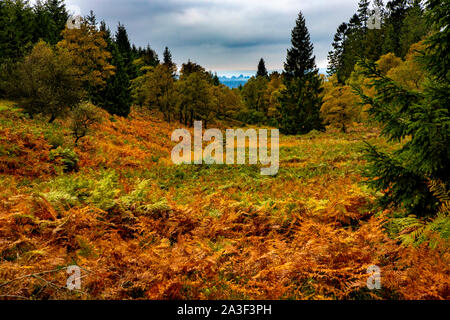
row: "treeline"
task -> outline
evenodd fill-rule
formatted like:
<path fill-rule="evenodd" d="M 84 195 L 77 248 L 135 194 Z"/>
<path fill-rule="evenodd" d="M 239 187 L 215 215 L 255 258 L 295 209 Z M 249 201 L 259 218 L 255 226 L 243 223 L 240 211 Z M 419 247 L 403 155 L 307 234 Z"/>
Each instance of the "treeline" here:
<path fill-rule="evenodd" d="M 173 63 L 170 50 L 166 47 L 161 62 L 155 51 L 149 46 L 142 48 L 131 44 L 125 26 L 119 23 L 116 32 L 112 33 L 104 21 L 98 22 L 93 11 L 79 21 L 71 20 L 72 28 L 65 27 L 69 17 L 63 0 L 38 1 L 33 7 L 25 0 L 9 0 L 0 2 L 0 63 L 1 67 L 0 86 L 0 96 L 16 99 L 30 116 L 39 115 L 48 116 L 50 123 L 57 118 L 66 116 L 83 101 L 88 101 L 112 114 L 127 117 L 133 104 L 143 107 L 161 111 L 167 121 L 176 120 L 191 126 L 195 120 L 203 120 L 206 124 L 213 119 L 232 118 L 242 109 L 242 100 L 238 90 L 232 90 L 220 84 L 217 75 L 207 71 L 201 66 L 190 61 L 182 65 L 180 76 L 177 72 L 177 66 Z"/>
<path fill-rule="evenodd" d="M 66 116 L 83 101 L 88 101 L 112 114 L 127 117 L 132 105 L 162 112 L 166 121 L 178 121 L 188 126 L 196 120 L 203 120 L 207 125 L 216 120 L 237 120 L 250 124 L 277 126 L 285 134 L 303 134 L 315 130 L 322 130 L 329 125 L 339 128 L 344 132 L 355 122 L 370 121 L 367 111 L 369 106 L 361 104 L 361 99 L 351 87 L 361 86 L 366 94 L 373 93 L 356 62 L 364 58 L 385 66 L 382 71 L 409 86 L 420 87 L 425 74 L 416 62 L 414 50 L 424 49 L 419 42 L 432 30 L 425 22 L 426 10 L 421 1 L 390 1 L 385 5 L 380 1 L 360 1 L 358 10 L 348 22 L 340 25 L 334 39 L 333 50 L 329 55 L 329 77 L 319 75 L 313 49 L 305 19 L 300 11 L 291 38 L 292 46 L 288 51 L 283 73 L 268 74 L 263 58 L 259 61 L 257 74 L 239 89 L 230 89 L 220 84 L 218 77 L 192 61 L 181 64 L 180 73 L 167 46 L 162 56 L 162 62 L 152 47 L 138 48 L 130 42 L 125 25 L 119 24 L 113 34 L 104 21 L 98 22 L 94 12 L 84 17 L 77 28 L 66 28 L 68 14 L 63 0 L 37 1 L 33 7 L 23 0 L 9 0 L 0 2 L 0 69 L 0 95 L 18 100 L 31 117 L 38 114 L 48 116 L 50 122 L 61 116 Z M 371 28 L 371 17 L 376 9 L 380 14 L 380 28 Z"/>
<path fill-rule="evenodd" d="M 77 105 L 83 101 L 89 101 L 113 114 L 128 116 L 133 101 L 131 94 L 131 80 L 139 76 L 142 65 L 153 67 L 159 64 L 158 56 L 150 46 L 143 48 L 131 45 L 125 26 L 119 23 L 117 30 L 113 35 L 104 21 L 99 22 L 92 11 L 80 21 L 74 21 L 74 28 L 66 28 L 69 16 L 63 0 L 55 0 L 37 1 L 33 7 L 25 0 L 7 0 L 0 2 L 0 95 L 18 100 L 31 117 L 38 114 L 50 116 L 50 123 L 57 117 L 66 115 Z"/>
<path fill-rule="evenodd" d="M 16 99 L 30 116 L 40 115 L 49 117 L 49 122 L 68 115 L 83 101 L 88 101 L 112 114 L 127 117 L 133 104 L 143 108 L 159 110 L 167 121 L 176 120 L 186 125 L 192 125 L 195 120 L 203 120 L 207 126 L 212 120 L 238 120 L 248 123 L 268 124 L 281 127 L 285 133 L 304 133 L 321 127 L 319 116 L 320 102 L 320 81 L 312 53 L 313 49 L 302 13 L 293 32 L 293 48 L 289 50 L 286 71 L 282 74 L 275 73 L 268 75 L 263 58 L 259 63 L 257 75 L 241 89 L 230 89 L 220 84 L 218 77 L 196 63 L 189 61 L 183 64 L 179 75 L 169 49 L 164 50 L 162 62 L 150 46 L 139 48 L 131 44 L 125 26 L 119 23 L 114 35 L 104 21 L 99 22 L 92 11 L 80 21 L 71 21 L 72 28 L 65 27 L 69 16 L 63 0 L 38 1 L 33 7 L 25 0 L 7 0 L 0 3 L 0 23 L 2 27 L 0 35 L 1 57 L 0 95 Z M 306 102 L 299 102 L 302 97 Z"/>
<path fill-rule="evenodd" d="M 392 0 L 385 4 L 380 0 L 361 0 L 355 13 L 348 22 L 342 23 L 337 29 L 329 56 L 328 76 L 318 75 L 309 33 L 303 15 L 300 13 L 292 33 L 292 46 L 288 51 L 285 67 L 282 74 L 275 73 L 269 76 L 264 71 L 251 78 L 241 91 L 244 106 L 239 118 L 248 123 L 272 125 L 279 127 L 284 134 L 302 134 L 314 130 L 321 130 L 328 126 L 336 127 L 345 133 L 353 123 L 371 122 L 375 124 L 367 112 L 370 106 L 361 103 L 361 98 L 354 90 L 355 86 L 362 87 L 365 94 L 375 94 L 375 89 L 368 87 L 368 79 L 363 74 L 357 62 L 366 59 L 379 65 L 384 75 L 392 77 L 406 88 L 418 90 L 423 84 L 425 73 L 422 66 L 415 59 L 424 48 L 423 41 L 433 29 L 426 19 L 426 8 L 424 1 L 412 0 Z M 266 69 L 262 59 L 257 69 Z"/>
<path fill-rule="evenodd" d="M 61 32 L 65 28 L 68 17 L 68 13 L 63 2 L 58 0 L 37 1 L 33 7 L 28 4 L 28 1 L 20 0 L 2 0 L 0 3 L 0 64 L 10 60 L 15 60 L 22 57 L 30 51 L 33 44 L 38 42 L 41 39 L 50 44 L 55 45 L 62 39 Z"/>
<path fill-rule="evenodd" d="M 328 75 L 336 74 L 339 83 L 344 84 L 349 78 L 358 60 L 365 58 L 376 61 L 383 55 L 392 53 L 401 58 L 405 58 L 412 44 L 419 42 L 431 31 L 425 20 L 423 0 L 396 0 L 388 1 L 385 6 L 382 0 L 360 0 L 357 12 L 352 16 L 348 22 L 343 22 L 337 29 L 332 46 L 333 50 L 329 54 Z"/>
<path fill-rule="evenodd" d="M 164 119 L 169 122 L 175 120 L 192 127 L 195 120 L 202 120 L 206 126 L 214 119 L 233 119 L 235 115 L 241 108 L 241 99 L 237 89 L 232 90 L 220 83 L 217 75 L 207 72 L 202 66 L 190 61 L 183 64 L 179 75 L 176 74 L 177 68 L 171 57 L 170 51 L 166 48 L 163 62 L 155 67 L 141 66 L 140 71 L 141 75 L 132 81 L 132 95 L 135 102 L 141 107 L 159 110 L 164 115 Z M 139 65 L 140 61 L 135 62 Z"/>

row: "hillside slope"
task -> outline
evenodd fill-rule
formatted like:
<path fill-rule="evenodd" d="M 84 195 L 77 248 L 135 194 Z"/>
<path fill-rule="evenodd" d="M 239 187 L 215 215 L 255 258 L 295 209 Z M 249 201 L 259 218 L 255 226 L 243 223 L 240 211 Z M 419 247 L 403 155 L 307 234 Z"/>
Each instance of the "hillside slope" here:
<path fill-rule="evenodd" d="M 360 170 L 364 164 L 360 149 L 365 140 L 385 148 L 394 148 L 372 133 L 361 129 L 348 134 L 313 132 L 307 136 L 281 137 L 281 163 L 277 177 L 262 177 L 257 166 L 173 166 L 170 161 L 171 133 L 178 126 L 166 123 L 154 116 L 133 111 L 129 119 L 107 117 L 75 148 L 65 120 L 49 125 L 39 119 L 29 120 L 12 103 L 0 102 L 0 298 L 33 299 L 340 299 L 450 299 L 449 257 L 448 244 L 441 241 L 433 251 L 426 243 L 417 248 L 401 246 L 383 227 L 387 221 L 387 212 L 375 211 L 369 203 L 377 196 L 361 184 Z M 75 264 L 83 268 L 81 290 L 66 290 L 67 267 Z M 381 267 L 382 290 L 367 290 L 367 268 L 372 265 Z"/>

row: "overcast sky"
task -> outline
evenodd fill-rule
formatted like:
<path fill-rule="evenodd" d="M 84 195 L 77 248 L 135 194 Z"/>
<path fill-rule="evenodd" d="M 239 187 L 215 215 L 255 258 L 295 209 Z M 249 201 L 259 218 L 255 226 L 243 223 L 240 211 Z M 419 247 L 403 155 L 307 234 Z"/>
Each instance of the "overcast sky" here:
<path fill-rule="evenodd" d="M 348 20 L 357 8 L 358 0 L 65 0 L 69 10 L 77 14 L 86 15 L 92 8 L 100 21 L 103 18 L 114 32 L 118 22 L 125 24 L 131 41 L 137 45 L 145 46 L 148 42 L 161 58 L 165 45 L 170 48 L 175 62 L 179 65 L 189 59 L 202 65 L 207 69 L 216 71 L 220 74 L 230 74 L 225 71 L 255 70 L 259 59 L 263 57 L 269 70 L 282 69 L 286 56 L 286 51 L 290 44 L 290 34 L 300 9 L 304 14 L 314 47 L 318 67 L 325 68 L 327 63 L 327 54 L 330 49 L 334 33 L 340 23 Z"/>

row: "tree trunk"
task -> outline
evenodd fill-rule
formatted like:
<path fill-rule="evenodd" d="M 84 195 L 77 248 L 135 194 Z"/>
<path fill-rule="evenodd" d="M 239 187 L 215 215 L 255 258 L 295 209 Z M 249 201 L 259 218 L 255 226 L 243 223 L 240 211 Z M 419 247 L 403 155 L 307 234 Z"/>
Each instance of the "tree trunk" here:
<path fill-rule="evenodd" d="M 52 114 L 50 119 L 49 120 L 48 124 L 49 122 L 50 124 L 53 123 L 56 118 L 57 117 L 53 114 Z"/>

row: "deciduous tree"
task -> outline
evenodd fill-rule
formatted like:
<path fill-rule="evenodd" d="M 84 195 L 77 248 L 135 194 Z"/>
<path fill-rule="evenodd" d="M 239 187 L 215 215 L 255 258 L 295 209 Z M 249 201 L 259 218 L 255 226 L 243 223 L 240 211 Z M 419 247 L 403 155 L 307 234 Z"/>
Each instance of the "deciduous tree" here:
<path fill-rule="evenodd" d="M 56 52 L 48 45 L 42 41 L 35 45 L 31 53 L 25 57 L 24 61 L 18 64 L 10 79 L 9 86 L 11 95 L 21 101 L 21 105 L 31 116 L 39 114 L 50 117 L 49 122 L 53 122 L 58 117 L 63 117 L 67 115 L 69 110 L 76 106 L 83 97 L 82 83 L 78 75 L 78 71 L 73 63 L 71 54 L 64 50 L 60 50 Z"/>
<path fill-rule="evenodd" d="M 57 45 L 58 49 L 62 49 L 71 54 L 75 66 L 77 67 L 80 79 L 82 80 L 86 88 L 92 87 L 95 88 L 105 86 L 106 80 L 114 74 L 114 67 L 108 61 L 111 57 L 111 53 L 107 51 L 107 44 L 104 38 L 104 33 L 83 22 L 80 29 L 65 29 L 62 34 L 64 38 Z"/>

